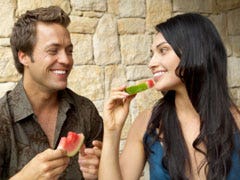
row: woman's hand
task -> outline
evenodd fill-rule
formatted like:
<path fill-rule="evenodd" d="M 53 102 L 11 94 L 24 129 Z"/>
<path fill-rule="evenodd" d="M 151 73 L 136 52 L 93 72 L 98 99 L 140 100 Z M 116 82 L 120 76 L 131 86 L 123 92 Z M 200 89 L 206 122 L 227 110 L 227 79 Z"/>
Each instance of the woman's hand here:
<path fill-rule="evenodd" d="M 117 130 L 121 131 L 122 128 L 129 112 L 129 106 L 131 101 L 135 96 L 136 95 L 131 95 L 131 96 L 123 90 L 127 87 L 125 86 L 120 86 L 122 87 L 112 89 L 110 95 L 109 99 L 105 102 L 103 114 L 104 124 L 104 131 L 109 130 L 109 131 L 113 131 Z"/>

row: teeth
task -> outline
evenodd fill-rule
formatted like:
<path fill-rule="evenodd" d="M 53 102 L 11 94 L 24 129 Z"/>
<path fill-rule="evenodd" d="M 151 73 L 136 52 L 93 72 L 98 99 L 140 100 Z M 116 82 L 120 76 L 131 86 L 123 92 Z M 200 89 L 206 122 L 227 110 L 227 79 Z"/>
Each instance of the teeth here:
<path fill-rule="evenodd" d="M 166 72 L 160 71 L 162 72 L 158 72 L 153 75 L 155 76 L 160 76 L 164 74 Z"/>
<path fill-rule="evenodd" d="M 56 74 L 66 74 L 66 71 L 62 70 L 54 70 L 53 72 Z"/>

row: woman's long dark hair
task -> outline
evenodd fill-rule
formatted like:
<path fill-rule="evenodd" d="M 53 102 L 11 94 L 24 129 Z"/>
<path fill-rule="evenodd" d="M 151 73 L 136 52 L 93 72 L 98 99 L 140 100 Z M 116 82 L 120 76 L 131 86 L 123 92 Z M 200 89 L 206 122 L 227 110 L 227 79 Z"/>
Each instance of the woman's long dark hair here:
<path fill-rule="evenodd" d="M 178 15 L 156 26 L 157 31 L 161 33 L 174 50 L 177 55 L 181 59 L 178 67 L 176 73 L 185 84 L 190 100 L 200 117 L 200 133 L 193 143 L 193 147 L 198 151 L 202 153 L 206 156 L 207 169 L 205 169 L 207 174 L 207 179 L 212 180 L 217 180 L 226 179 L 231 167 L 231 153 L 234 147 L 233 132 L 238 130 L 232 114 L 229 109 L 235 106 L 229 95 L 227 83 L 227 57 L 225 48 L 219 35 L 215 27 L 211 21 L 205 17 L 201 15 L 193 13 L 186 13 L 188 14 Z M 164 95 L 155 105 L 146 133 L 159 142 L 160 133 L 164 135 L 162 140 L 165 152 L 162 162 L 169 172 L 171 179 L 176 180 L 187 179 L 186 170 L 187 165 L 190 165 L 189 154 L 183 136 L 176 112 L 175 101 L 175 91 L 167 91 Z M 146 151 L 151 153 L 149 146 L 151 145 L 145 138 L 144 143 Z M 206 147 L 207 152 L 203 152 L 198 148 L 200 143 L 204 143 Z M 202 163 L 199 168 L 203 167 Z"/>

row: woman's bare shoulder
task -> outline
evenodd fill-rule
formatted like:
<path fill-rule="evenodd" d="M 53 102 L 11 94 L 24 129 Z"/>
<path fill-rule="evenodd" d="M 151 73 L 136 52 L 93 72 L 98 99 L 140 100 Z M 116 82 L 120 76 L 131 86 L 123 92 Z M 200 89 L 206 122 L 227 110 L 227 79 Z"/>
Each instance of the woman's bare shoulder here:
<path fill-rule="evenodd" d="M 150 119 L 152 112 L 152 110 L 151 109 L 147 109 L 139 113 L 135 120 L 136 123 L 145 124 L 145 127 L 147 125 Z"/>
<path fill-rule="evenodd" d="M 143 136 L 145 132 L 149 121 L 152 113 L 152 110 L 150 109 L 146 109 L 148 110 L 145 110 L 139 113 L 132 125 L 132 130 L 133 128 L 135 132 L 136 131 L 139 133 L 141 133 L 140 137 L 142 137 Z"/>
<path fill-rule="evenodd" d="M 240 130 L 240 108 L 236 109 L 237 108 L 232 108 L 231 111 L 236 123 L 236 124 Z"/>

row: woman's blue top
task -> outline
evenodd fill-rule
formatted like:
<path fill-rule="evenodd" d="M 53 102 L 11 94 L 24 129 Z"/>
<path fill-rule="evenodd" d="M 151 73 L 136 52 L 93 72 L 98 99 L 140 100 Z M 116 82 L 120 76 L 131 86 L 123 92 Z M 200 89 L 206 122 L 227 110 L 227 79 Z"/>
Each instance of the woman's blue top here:
<path fill-rule="evenodd" d="M 150 178 L 152 180 L 170 180 L 170 178 L 169 174 L 167 170 L 163 165 L 163 163 L 160 163 L 163 157 L 164 151 L 163 153 L 163 148 L 159 141 L 155 141 L 150 147 L 150 150 L 153 152 L 149 154 L 148 158 Z M 232 158 L 232 166 L 227 178 L 227 180 L 240 180 L 240 134 L 235 134 L 235 147 L 233 151 Z M 151 143 L 152 141 L 152 137 L 148 136 L 150 135 L 145 134 L 144 138 L 146 138 L 147 143 Z"/>

